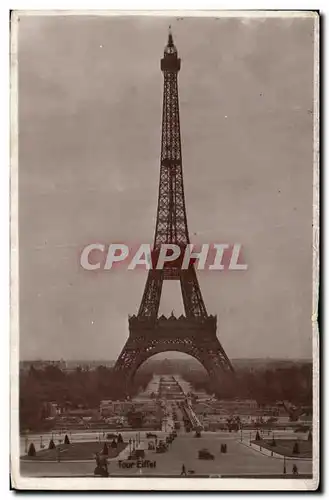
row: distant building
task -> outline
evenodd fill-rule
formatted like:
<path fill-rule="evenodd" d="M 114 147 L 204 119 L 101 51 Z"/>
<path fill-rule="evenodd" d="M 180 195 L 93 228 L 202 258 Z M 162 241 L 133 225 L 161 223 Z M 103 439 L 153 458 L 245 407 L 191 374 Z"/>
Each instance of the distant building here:
<path fill-rule="evenodd" d="M 20 370 L 24 372 L 25 372 L 29 371 L 32 366 L 37 370 L 42 370 L 49 366 L 52 366 L 57 367 L 62 370 L 65 370 L 67 365 L 65 361 L 61 359 L 62 360 L 42 360 L 24 361 L 20 361 Z"/>
<path fill-rule="evenodd" d="M 128 413 L 134 406 L 134 404 L 130 401 L 118 401 L 106 400 L 102 400 L 100 403 L 100 415 L 103 416 L 109 416 L 122 415 Z"/>
<path fill-rule="evenodd" d="M 192 404 L 194 410 L 197 414 L 212 415 L 210 414 L 227 416 L 236 414 L 237 415 L 257 415 L 260 411 L 258 407 L 257 401 L 249 399 L 251 400 L 208 400 L 205 402 L 198 401 Z"/>
<path fill-rule="evenodd" d="M 64 415 L 66 417 L 88 418 L 99 418 L 99 411 L 94 409 L 89 409 L 80 408 L 76 409 L 71 409 L 66 411 Z"/>

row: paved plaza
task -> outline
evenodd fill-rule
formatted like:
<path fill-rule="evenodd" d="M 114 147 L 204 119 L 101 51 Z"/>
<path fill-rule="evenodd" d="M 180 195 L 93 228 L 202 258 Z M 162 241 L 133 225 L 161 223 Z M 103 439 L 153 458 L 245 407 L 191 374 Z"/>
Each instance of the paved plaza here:
<path fill-rule="evenodd" d="M 135 467 L 131 469 L 121 469 L 118 465 L 118 458 L 109 461 L 109 473 L 115 475 L 129 476 L 152 475 L 180 475 L 183 463 L 187 470 L 193 470 L 196 475 L 260 475 L 283 474 L 283 458 L 277 458 L 265 455 L 248 445 L 247 436 L 243 436 L 245 442 L 241 442 L 240 433 L 215 432 L 203 433 L 201 438 L 195 438 L 193 433 L 181 432 L 166 453 L 160 454 L 153 451 L 146 451 L 146 459 L 156 460 L 156 469 L 143 468 L 141 471 Z M 29 462 L 21 461 L 21 474 L 29 476 L 92 476 L 96 464 L 92 461 L 86 462 L 54 462 L 50 463 L 40 462 Z M 300 474 L 312 474 L 312 460 L 286 460 L 287 474 L 291 473 L 293 463 L 296 463 Z M 215 456 L 215 460 L 198 460 L 198 451 L 202 448 L 206 448 Z M 227 454 L 220 454 L 220 445 L 227 443 Z M 128 439 L 134 433 L 123 433 L 124 439 Z M 75 439 L 87 438 L 86 435 L 76 435 Z M 164 433 L 159 433 L 159 437 L 164 437 Z M 145 432 L 141 441 L 145 440 Z"/>

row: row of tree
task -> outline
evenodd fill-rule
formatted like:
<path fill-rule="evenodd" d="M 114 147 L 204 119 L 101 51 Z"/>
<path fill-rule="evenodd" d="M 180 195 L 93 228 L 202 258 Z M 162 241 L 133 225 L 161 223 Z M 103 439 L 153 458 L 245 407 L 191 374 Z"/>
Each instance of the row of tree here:
<path fill-rule="evenodd" d="M 55 366 L 48 366 L 43 369 L 36 369 L 32 366 L 29 371 L 20 373 L 20 423 L 22 429 L 38 429 L 45 423 L 45 419 L 48 415 L 45 402 L 56 402 L 62 409 L 89 408 L 99 408 L 100 400 L 105 399 L 118 400 L 122 395 L 122 380 L 118 379 L 112 368 L 100 366 L 95 370 L 78 368 L 72 372 L 65 372 Z M 296 405 L 312 405 L 312 366 L 309 362 L 279 368 L 253 370 L 241 369 L 236 369 L 236 383 L 233 388 L 219 385 L 215 387 L 204 370 L 189 370 L 184 363 L 181 367 L 181 375 L 189 382 L 196 391 L 201 389 L 220 398 L 248 398 L 255 399 L 259 405 L 264 405 L 286 400 Z M 144 365 L 136 374 L 131 390 L 131 396 L 135 395 L 140 389 L 145 389 L 153 376 L 152 365 Z M 143 416 L 132 414 L 130 418 L 141 419 Z"/>
<path fill-rule="evenodd" d="M 100 366 L 95 370 L 83 369 L 79 367 L 71 372 L 66 372 L 55 366 L 50 365 L 42 369 L 36 369 L 32 366 L 29 371 L 20 373 L 20 421 L 21 429 L 38 429 L 46 424 L 45 419 L 49 414 L 46 402 L 55 402 L 64 410 L 83 408 L 99 408 L 100 401 L 104 399 L 116 400 L 123 396 L 121 382 L 111 368 Z M 141 389 L 145 389 L 152 377 L 152 372 L 142 369 L 137 372 L 130 390 L 131 397 Z"/>
<path fill-rule="evenodd" d="M 240 369 L 236 370 L 236 383 L 233 388 L 229 387 L 214 386 L 205 371 L 187 371 L 183 375 L 196 391 L 203 390 L 210 394 L 214 394 L 218 397 L 235 397 L 243 399 L 253 399 L 257 401 L 259 405 L 264 405 L 286 400 L 297 405 L 312 405 L 312 363 L 297 364 L 288 367 L 268 369 L 260 369 L 256 370 Z"/>

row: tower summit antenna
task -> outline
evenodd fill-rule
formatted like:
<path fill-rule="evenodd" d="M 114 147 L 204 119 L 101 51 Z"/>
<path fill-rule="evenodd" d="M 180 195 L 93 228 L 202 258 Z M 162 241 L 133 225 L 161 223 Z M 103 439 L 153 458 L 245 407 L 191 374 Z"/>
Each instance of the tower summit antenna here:
<path fill-rule="evenodd" d="M 171 47 L 174 45 L 173 41 L 173 37 L 171 27 L 171 25 L 169 25 L 168 34 L 168 46 Z"/>

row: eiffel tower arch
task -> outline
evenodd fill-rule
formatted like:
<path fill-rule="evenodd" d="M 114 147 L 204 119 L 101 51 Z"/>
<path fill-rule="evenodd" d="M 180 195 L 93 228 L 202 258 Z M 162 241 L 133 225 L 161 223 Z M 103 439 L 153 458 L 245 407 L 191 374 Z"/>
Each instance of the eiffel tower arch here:
<path fill-rule="evenodd" d="M 217 316 L 208 315 L 201 292 L 193 262 L 187 269 L 181 269 L 181 259 L 164 264 L 163 269 L 149 269 L 148 276 L 138 314 L 129 317 L 129 337 L 115 365 L 114 370 L 124 393 L 129 393 L 129 387 L 138 368 L 150 357 L 160 352 L 177 351 L 191 355 L 203 365 L 215 385 L 230 386 L 234 379 L 234 371 L 232 365 L 216 335 L 217 325 Z M 164 75 L 162 131 L 159 191 L 156 226 L 153 249 L 153 255 L 158 256 L 162 244 L 177 244 L 183 252 L 190 243 L 187 223 L 183 179 L 178 87 L 178 74 L 181 64 L 170 30 L 168 42 L 164 50 L 164 55 L 161 61 L 161 69 Z M 185 314 L 177 318 L 173 314 L 169 317 L 158 316 L 162 287 L 165 280 L 178 280 L 180 284 Z"/>

